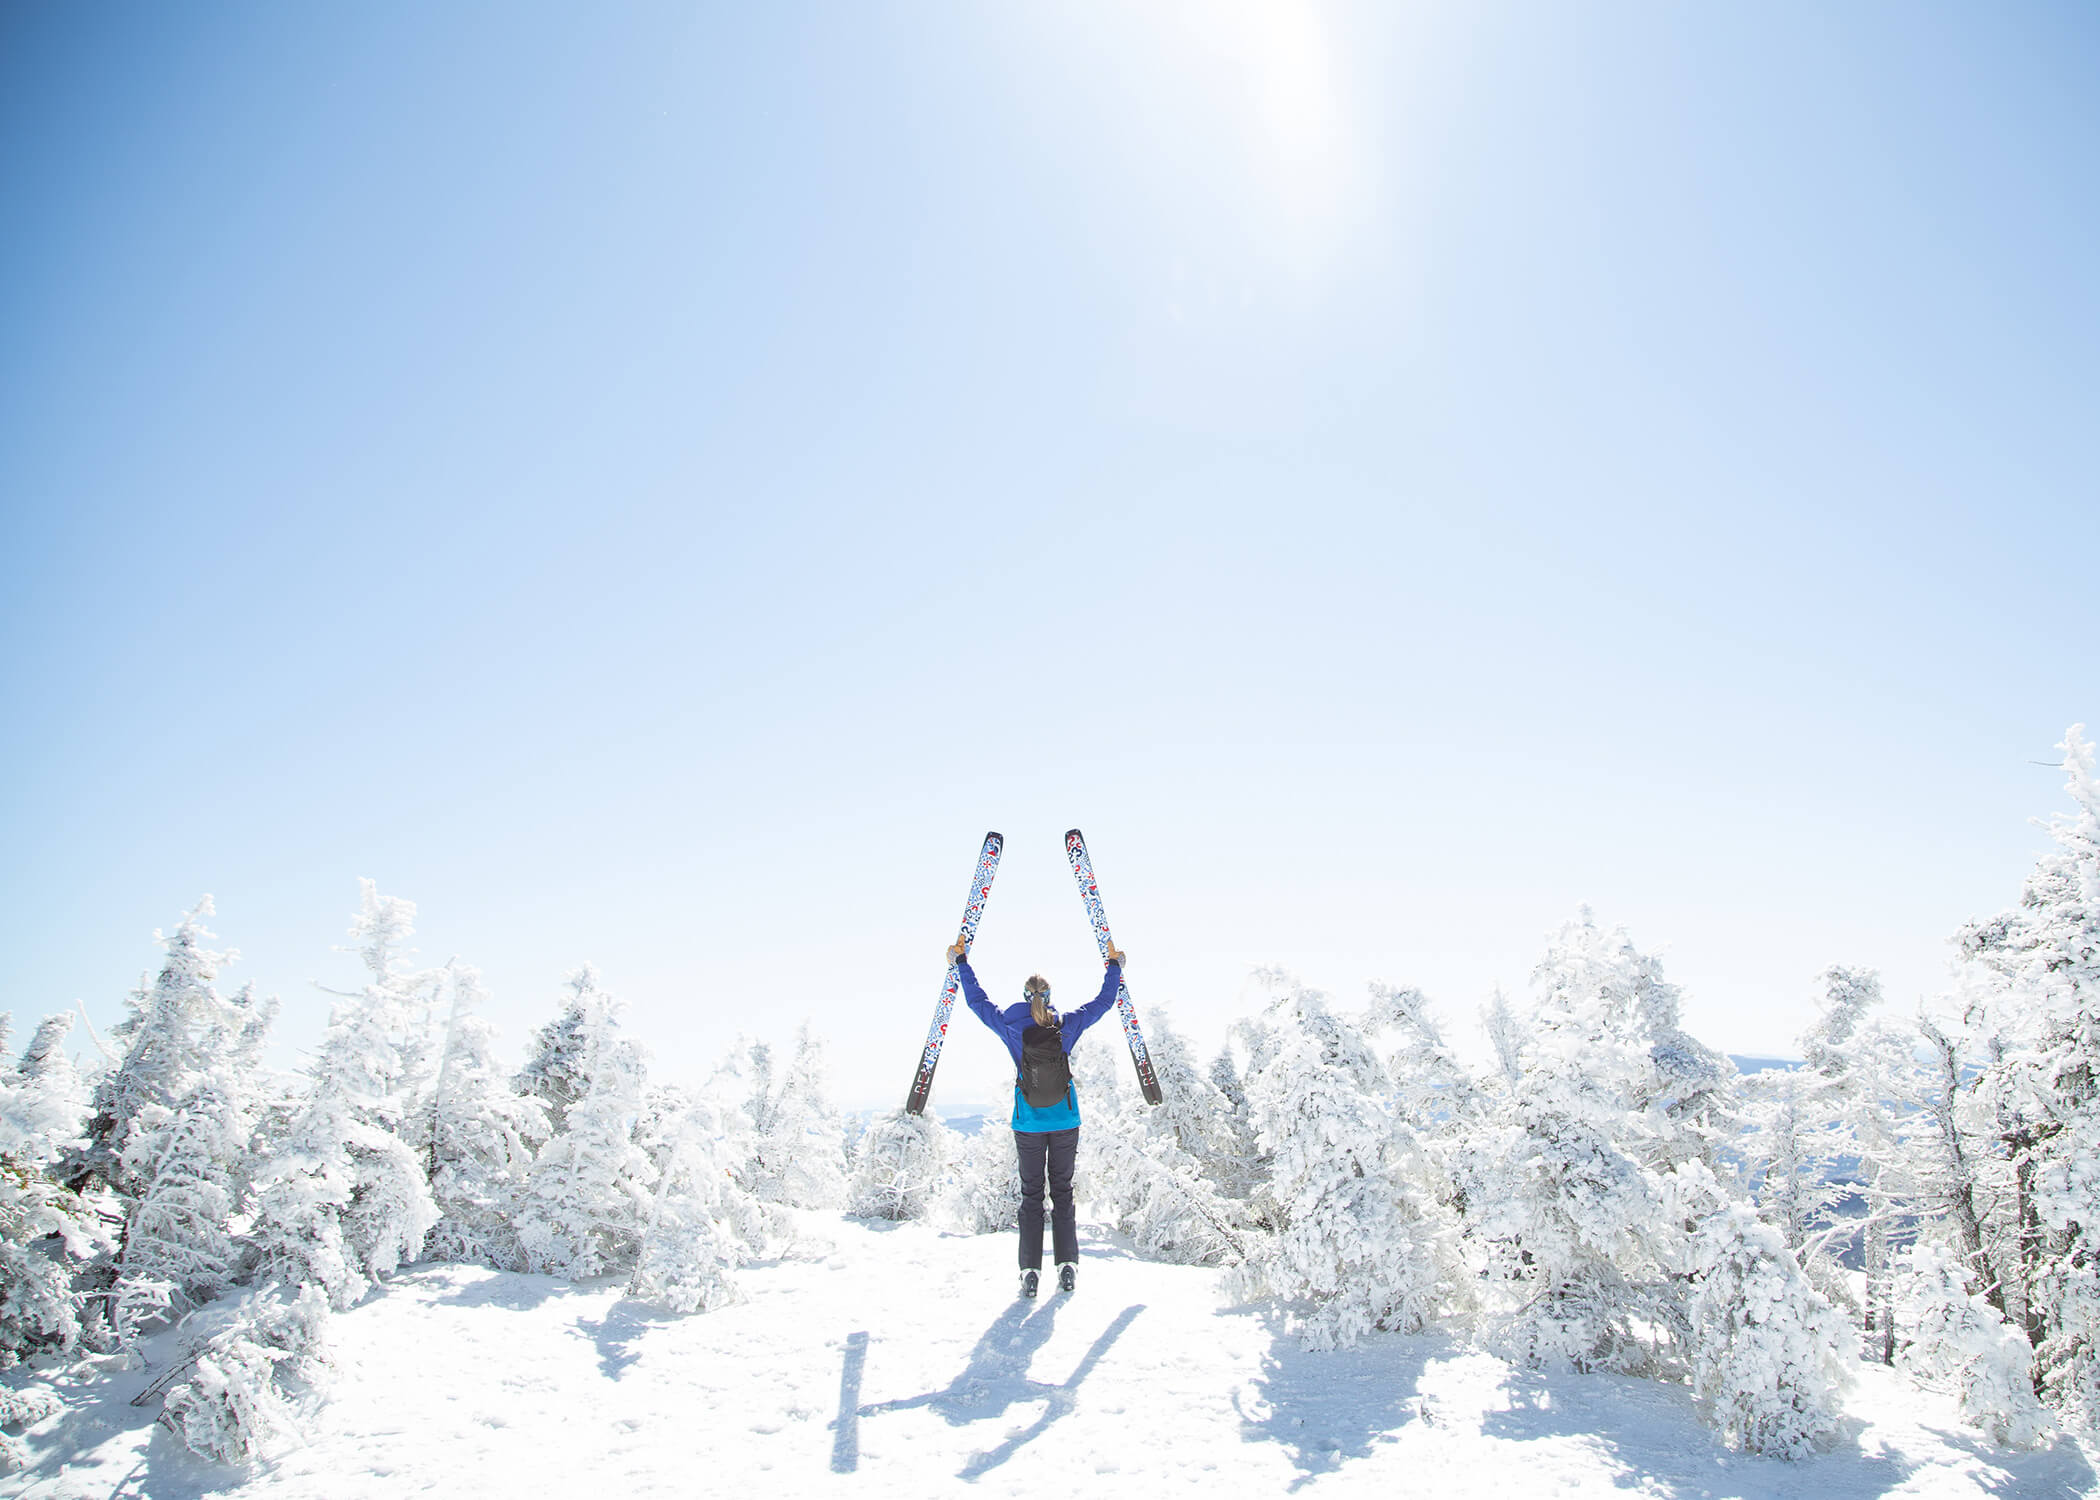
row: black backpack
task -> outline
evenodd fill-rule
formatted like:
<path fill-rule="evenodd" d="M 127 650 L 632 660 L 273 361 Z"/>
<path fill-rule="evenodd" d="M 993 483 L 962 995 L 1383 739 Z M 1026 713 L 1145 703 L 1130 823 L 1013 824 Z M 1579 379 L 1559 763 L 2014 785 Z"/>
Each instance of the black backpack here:
<path fill-rule="evenodd" d="M 1040 1027 L 1030 1023 L 1024 1027 L 1020 1081 L 1023 1096 L 1030 1105 L 1038 1109 L 1054 1107 L 1063 1101 L 1071 1080 L 1069 1064 L 1058 1029 Z"/>

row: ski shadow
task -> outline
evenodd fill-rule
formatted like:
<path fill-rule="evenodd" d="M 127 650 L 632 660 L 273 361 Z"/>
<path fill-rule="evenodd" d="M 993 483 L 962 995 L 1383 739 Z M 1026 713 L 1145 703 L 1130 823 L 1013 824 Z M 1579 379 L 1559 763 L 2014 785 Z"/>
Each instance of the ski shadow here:
<path fill-rule="evenodd" d="M 999 1418 L 1017 1405 L 1041 1403 L 1042 1409 L 1035 1421 L 991 1448 L 973 1455 L 957 1476 L 972 1481 L 1002 1465 L 1076 1408 L 1078 1389 L 1109 1350 L 1145 1308 L 1139 1303 L 1122 1310 L 1092 1343 L 1068 1377 L 1058 1382 L 1037 1381 L 1028 1374 L 1033 1360 L 1053 1335 L 1057 1317 L 1070 1299 L 1054 1295 L 1037 1304 L 1018 1302 L 1002 1311 L 976 1343 L 963 1370 L 942 1389 L 917 1396 L 870 1404 L 858 1403 L 867 1343 L 865 1333 L 855 1333 L 846 1340 L 832 1466 L 834 1472 L 851 1473 L 858 1467 L 858 1420 L 910 1408 L 930 1410 L 954 1427 Z"/>
<path fill-rule="evenodd" d="M 579 1318 L 574 1327 L 592 1341 L 597 1351 L 601 1375 L 617 1382 L 640 1357 L 639 1343 L 652 1328 L 680 1320 L 678 1315 L 659 1311 L 644 1304 L 623 1298 L 608 1308 L 603 1317 L 595 1322 Z"/>
<path fill-rule="evenodd" d="M 1274 1311 L 1242 1314 L 1260 1317 L 1271 1336 L 1251 1404 L 1235 1396 L 1243 1441 L 1273 1442 L 1287 1453 L 1298 1474 L 1288 1488 L 1294 1492 L 1352 1459 L 1364 1458 L 1408 1423 L 1429 1418 L 1417 1391 L 1428 1363 L 1448 1349 L 1435 1337 L 1375 1335 L 1352 1349 L 1310 1352 L 1285 1326 L 1285 1319 Z"/>
<path fill-rule="evenodd" d="M 834 1444 L 830 1468 L 835 1473 L 852 1473 L 857 1471 L 859 1456 L 858 1419 L 861 1411 L 860 1395 L 869 1335 L 864 1331 L 855 1331 L 845 1341 L 841 1375 L 838 1416 L 834 1424 Z"/>

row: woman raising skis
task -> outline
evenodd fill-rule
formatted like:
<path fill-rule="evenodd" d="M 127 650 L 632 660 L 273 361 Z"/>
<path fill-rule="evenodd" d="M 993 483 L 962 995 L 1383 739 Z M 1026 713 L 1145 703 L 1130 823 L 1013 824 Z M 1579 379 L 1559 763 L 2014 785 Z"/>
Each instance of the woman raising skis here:
<path fill-rule="evenodd" d="M 1095 999 L 1068 1016 L 1061 1016 L 1050 1003 L 1050 985 L 1040 974 L 1025 981 L 1023 1001 L 1000 1012 L 986 997 L 959 942 L 949 948 L 948 959 L 957 967 L 968 1006 L 1005 1044 L 1016 1065 L 1015 1103 L 1011 1126 L 1015 1134 L 1022 1198 L 1019 1216 L 1020 1294 L 1030 1299 L 1037 1295 L 1042 1254 L 1043 1205 L 1046 1182 L 1050 1196 L 1053 1250 L 1060 1292 L 1075 1290 L 1078 1248 L 1072 1182 L 1081 1119 L 1067 1055 L 1080 1036 L 1115 1002 L 1124 960 L 1122 950 L 1109 949 L 1104 985 Z"/>

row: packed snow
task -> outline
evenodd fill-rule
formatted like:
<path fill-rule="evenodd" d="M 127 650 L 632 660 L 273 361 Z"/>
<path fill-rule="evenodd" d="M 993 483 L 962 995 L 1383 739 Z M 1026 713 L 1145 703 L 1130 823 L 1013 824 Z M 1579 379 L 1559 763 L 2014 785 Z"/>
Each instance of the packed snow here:
<path fill-rule="evenodd" d="M 24 1500 L 102 1500 L 109 1495 L 291 1497 L 618 1495 L 1233 1493 L 1515 1495 L 2074 1497 L 2091 1492 L 2096 1475 L 2083 1449 L 2067 1441 L 2038 1452 L 2001 1451 L 1962 1424 L 1951 1398 L 1918 1391 L 1892 1371 L 1864 1369 L 1831 1451 L 1796 1463 L 1730 1453 L 1680 1386 L 1611 1375 L 1538 1376 L 1438 1335 L 1375 1335 L 1348 1351 L 1310 1352 L 1261 1308 L 1234 1302 L 1219 1271 L 1147 1261 L 1098 1225 L 1087 1227 L 1079 1291 L 1026 1303 L 1014 1295 L 1011 1239 L 802 1212 L 783 1256 L 740 1273 L 748 1299 L 710 1314 L 671 1315 L 626 1295 L 617 1280 L 577 1282 L 454 1264 L 412 1268 L 333 1323 L 336 1387 L 309 1439 L 247 1475 L 196 1458 L 128 1398 L 150 1378 L 145 1371 L 63 1384 L 74 1409 L 32 1427 L 33 1467 L 18 1479 Z"/>

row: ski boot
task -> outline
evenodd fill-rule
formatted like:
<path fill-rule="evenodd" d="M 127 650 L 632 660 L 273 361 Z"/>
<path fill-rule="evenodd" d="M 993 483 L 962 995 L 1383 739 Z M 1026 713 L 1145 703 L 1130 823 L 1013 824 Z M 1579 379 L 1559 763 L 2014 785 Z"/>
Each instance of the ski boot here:
<path fill-rule="evenodd" d="M 1040 1273 L 1036 1268 L 1021 1270 L 1019 1294 L 1022 1298 L 1033 1300 L 1037 1297 Z"/>
<path fill-rule="evenodd" d="M 1076 1288 L 1076 1263 L 1067 1262 L 1057 1265 L 1057 1274 L 1058 1290 L 1063 1293 L 1073 1293 Z"/>

